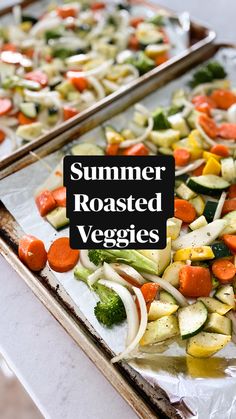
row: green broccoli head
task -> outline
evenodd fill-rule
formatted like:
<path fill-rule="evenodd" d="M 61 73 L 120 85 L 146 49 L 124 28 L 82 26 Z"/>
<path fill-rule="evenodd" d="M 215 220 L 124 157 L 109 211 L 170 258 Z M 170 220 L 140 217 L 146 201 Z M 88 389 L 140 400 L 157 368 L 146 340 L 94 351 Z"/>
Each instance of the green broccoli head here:
<path fill-rule="evenodd" d="M 100 249 L 91 249 L 88 254 L 90 261 L 94 263 L 97 266 L 105 262 L 110 263 L 115 263 L 115 262 L 128 264 L 140 272 L 146 272 L 152 274 L 157 274 L 157 266 L 155 262 L 135 250 L 125 249 L 120 250 L 116 249 L 115 250 L 109 249 L 110 250 Z"/>
<path fill-rule="evenodd" d="M 150 58 L 142 51 L 140 51 L 136 53 L 130 58 L 129 59 L 128 58 L 126 62 L 131 64 L 135 66 L 139 72 L 140 75 L 142 75 L 151 70 L 155 67 L 155 62 Z"/>
<path fill-rule="evenodd" d="M 98 321 L 107 327 L 111 327 L 115 325 L 120 323 L 126 319 L 126 315 L 125 308 L 122 301 L 118 295 L 114 291 L 101 284 L 97 283 L 94 287 L 95 292 L 96 292 L 101 300 L 95 307 L 94 310 L 95 315 Z"/>
<path fill-rule="evenodd" d="M 222 65 L 215 61 L 211 61 L 206 65 L 202 67 L 193 74 L 193 77 L 189 84 L 190 84 L 191 87 L 195 87 L 200 84 L 205 83 L 211 82 L 215 79 L 223 79 L 225 78 L 227 74 L 224 69 Z"/>
<path fill-rule="evenodd" d="M 171 125 L 168 120 L 165 114 L 163 109 L 162 108 L 158 108 L 153 114 L 153 120 L 154 124 L 153 129 L 155 130 L 159 130 L 171 128 Z"/>

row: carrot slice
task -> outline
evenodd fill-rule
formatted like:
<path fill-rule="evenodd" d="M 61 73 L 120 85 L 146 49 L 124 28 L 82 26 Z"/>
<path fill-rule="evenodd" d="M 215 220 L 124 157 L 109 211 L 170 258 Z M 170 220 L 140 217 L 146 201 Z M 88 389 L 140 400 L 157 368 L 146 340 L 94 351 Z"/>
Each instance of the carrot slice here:
<path fill-rule="evenodd" d="M 91 10 L 95 11 L 100 10 L 106 8 L 106 4 L 103 2 L 96 2 L 90 5 L 91 9 Z"/>
<path fill-rule="evenodd" d="M 35 202 L 39 211 L 41 216 L 43 217 L 45 216 L 57 206 L 56 202 L 51 191 L 47 190 L 43 190 L 35 199 Z"/>
<path fill-rule="evenodd" d="M 145 283 L 140 289 L 143 295 L 147 307 L 147 311 L 149 311 L 151 304 L 154 300 L 156 297 L 157 293 L 159 289 L 159 285 L 155 283 L 151 282 L 152 283 Z"/>
<path fill-rule="evenodd" d="M 212 109 L 208 103 L 201 103 L 196 105 L 195 106 L 195 110 L 197 110 L 197 111 L 205 114 L 209 116 L 211 116 L 211 109 Z"/>
<path fill-rule="evenodd" d="M 112 156 L 117 155 L 119 147 L 119 144 L 108 144 L 106 150 L 106 155 Z"/>
<path fill-rule="evenodd" d="M 235 103 L 236 103 L 236 95 L 232 92 L 228 90 L 219 89 L 214 91 L 213 91 L 210 97 L 215 103 L 217 108 L 221 109 L 226 110 L 232 105 Z"/>
<path fill-rule="evenodd" d="M 232 199 L 235 198 L 236 198 L 236 184 L 234 184 L 230 186 L 228 192 L 228 198 Z"/>
<path fill-rule="evenodd" d="M 74 77 L 70 79 L 72 80 L 71 81 L 76 88 L 81 92 L 82 92 L 86 89 L 87 89 L 89 84 L 87 79 L 83 77 Z"/>
<path fill-rule="evenodd" d="M 4 139 L 5 141 L 6 136 L 5 131 L 4 133 L 1 129 L 0 132 L 0 144 L 3 143 Z"/>
<path fill-rule="evenodd" d="M 222 210 L 222 215 L 224 215 L 228 213 L 236 210 L 236 200 L 234 197 L 233 199 L 229 199 L 225 200 Z"/>
<path fill-rule="evenodd" d="M 194 298 L 201 297 L 208 297 L 212 289 L 212 285 L 211 276 L 209 269 L 204 267 L 196 266 L 191 266 L 185 265 L 179 272 L 179 280 L 180 286 L 179 291 L 186 297 L 190 297 Z"/>
<path fill-rule="evenodd" d="M 78 110 L 75 108 L 70 107 L 68 106 L 64 106 L 63 110 L 63 114 L 64 120 L 65 121 L 73 117 L 78 114 Z"/>
<path fill-rule="evenodd" d="M 201 176 L 203 172 L 204 166 L 205 168 L 205 163 L 204 163 L 197 168 L 192 171 L 192 175 L 195 176 Z"/>
<path fill-rule="evenodd" d="M 222 144 L 217 144 L 213 146 L 210 150 L 211 153 L 218 155 L 222 157 L 228 157 L 230 155 L 228 147 Z"/>
<path fill-rule="evenodd" d="M 58 187 L 58 188 L 52 191 L 52 195 L 54 199 L 56 202 L 57 206 L 64 207 L 66 207 L 66 187 L 62 186 L 63 187 Z"/>
<path fill-rule="evenodd" d="M 208 104 L 210 108 L 216 108 L 216 105 L 213 99 L 212 98 L 205 95 L 197 95 L 199 96 L 195 96 L 192 100 L 192 103 L 197 106 L 201 104 Z"/>
<path fill-rule="evenodd" d="M 199 117 L 199 123 L 203 129 L 209 137 L 214 138 L 217 136 L 217 128 L 216 124 L 213 119 L 208 116 L 204 114 L 201 114 Z"/>
<path fill-rule="evenodd" d="M 36 118 L 30 118 L 26 116 L 21 112 L 19 112 L 18 115 L 18 121 L 20 125 L 27 125 L 32 123 L 36 121 Z"/>
<path fill-rule="evenodd" d="M 65 19 L 69 17 L 76 17 L 77 15 L 77 9 L 75 7 L 67 6 L 61 6 L 63 7 L 58 7 L 56 11 L 58 16 L 62 18 L 63 19 Z"/>
<path fill-rule="evenodd" d="M 167 60 L 168 62 L 169 56 L 167 52 L 166 52 L 162 54 L 158 54 L 155 59 L 155 63 L 157 67 L 158 66 L 166 62 Z"/>
<path fill-rule="evenodd" d="M 191 158 L 191 154 L 189 150 L 183 149 L 176 149 L 175 151 L 174 149 L 174 154 L 175 162 L 176 166 L 184 166 L 189 163 L 189 162 Z"/>
<path fill-rule="evenodd" d="M 71 249 L 69 242 L 69 237 L 62 237 L 55 240 L 51 245 L 48 252 L 48 262 L 51 269 L 57 272 L 66 272 L 74 268 L 78 261 L 79 257 L 79 250 L 75 249 Z"/>
<path fill-rule="evenodd" d="M 236 139 L 236 124 L 232 123 L 223 123 L 219 126 L 218 127 L 218 135 L 223 138 L 226 139 Z"/>
<path fill-rule="evenodd" d="M 47 86 L 48 82 L 48 78 L 47 74 L 40 70 L 37 70 L 30 72 L 25 75 L 25 79 L 30 80 L 37 82 L 43 87 Z"/>
<path fill-rule="evenodd" d="M 134 17 L 130 19 L 130 24 L 132 27 L 137 28 L 138 25 L 144 21 L 144 18 L 142 17 Z"/>
<path fill-rule="evenodd" d="M 123 155 L 128 156 L 145 156 L 149 155 L 149 151 L 147 147 L 144 144 L 140 143 L 127 148 L 123 153 Z"/>
<path fill-rule="evenodd" d="M 232 252 L 236 253 L 236 235 L 232 235 L 226 234 L 225 236 L 224 234 L 222 238 L 224 242 L 227 246 Z"/>
<path fill-rule="evenodd" d="M 234 278 L 236 271 L 236 269 L 233 263 L 227 259 L 217 259 L 212 265 L 212 271 L 215 276 L 221 283 L 225 283 L 232 282 L 232 281 Z"/>
<path fill-rule="evenodd" d="M 135 34 L 131 34 L 133 35 L 130 35 L 128 42 L 128 47 L 132 50 L 136 51 L 139 50 L 139 44 L 140 46 L 138 39 Z"/>
<path fill-rule="evenodd" d="M 195 220 L 196 216 L 196 211 L 192 204 L 189 202 L 185 200 L 181 199 L 175 199 L 174 204 L 174 216 L 179 219 L 186 223 L 190 223 Z"/>
<path fill-rule="evenodd" d="M 31 235 L 26 235 L 21 238 L 19 242 L 18 253 L 20 260 L 26 265 L 33 271 L 38 271 L 42 270 L 45 266 L 47 261 L 47 253 L 45 249 L 44 244 L 42 241 Z"/>
<path fill-rule="evenodd" d="M 8 113 L 12 108 L 12 103 L 10 99 L 6 98 L 2 98 L 1 100 L 0 98 L 0 116 L 2 116 Z"/>
<path fill-rule="evenodd" d="M 1 51 L 6 51 L 17 52 L 18 50 L 17 46 L 11 43 L 6 43 L 1 47 Z"/>

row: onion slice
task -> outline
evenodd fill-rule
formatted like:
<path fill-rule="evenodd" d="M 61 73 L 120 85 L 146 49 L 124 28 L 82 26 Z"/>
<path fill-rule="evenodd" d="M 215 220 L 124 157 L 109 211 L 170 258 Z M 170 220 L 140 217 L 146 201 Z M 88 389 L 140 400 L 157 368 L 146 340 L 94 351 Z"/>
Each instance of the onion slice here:
<path fill-rule="evenodd" d="M 103 87 L 101 83 L 94 77 L 90 76 L 89 78 L 88 76 L 88 81 L 95 91 L 97 95 L 97 99 L 100 100 L 104 98 L 105 96 L 105 92 Z"/>
<path fill-rule="evenodd" d="M 135 109 L 141 113 L 142 113 L 147 116 L 148 120 L 148 124 L 147 127 L 143 133 L 138 137 L 133 139 L 122 141 L 124 142 L 120 143 L 120 148 L 127 148 L 138 143 L 140 143 L 147 139 L 151 132 L 153 128 L 154 123 L 153 118 L 150 114 L 150 112 L 144 106 L 140 104 L 136 104 L 135 107 Z"/>
<path fill-rule="evenodd" d="M 213 220 L 214 221 L 221 218 L 221 214 L 223 207 L 227 194 L 224 190 L 221 195 L 215 212 Z"/>
<path fill-rule="evenodd" d="M 67 73 L 67 77 L 69 78 L 78 77 L 82 77 L 97 76 L 104 72 L 106 72 L 111 65 L 113 64 L 113 59 L 112 61 L 111 59 L 104 62 L 99 66 L 90 70 L 84 71 L 68 71 Z"/>
<path fill-rule="evenodd" d="M 80 252 L 80 261 L 84 267 L 93 271 L 97 270 L 98 268 L 97 266 L 90 261 L 88 254 L 88 250 L 84 249 L 83 248 Z"/>
<path fill-rule="evenodd" d="M 106 280 L 99 280 L 98 282 L 103 285 L 111 289 L 118 294 L 122 301 L 124 305 L 126 313 L 128 326 L 127 335 L 127 340 L 126 338 L 127 345 L 131 345 L 130 344 L 135 338 L 138 332 L 139 325 L 139 321 L 137 309 L 133 298 L 130 292 L 123 286 L 115 282 Z"/>
<path fill-rule="evenodd" d="M 103 267 L 99 267 L 101 268 L 96 269 L 93 273 L 88 276 L 88 285 L 91 287 L 100 279 L 104 276 Z"/>
<path fill-rule="evenodd" d="M 132 287 L 132 285 L 127 281 L 120 276 L 115 270 L 112 266 L 105 262 L 104 262 L 103 266 L 103 270 L 105 279 L 110 280 L 108 281 L 113 281 L 119 284 L 129 288 L 131 289 Z"/>
<path fill-rule="evenodd" d="M 205 132 L 197 120 L 196 125 L 196 127 L 199 132 L 202 136 L 206 143 L 212 147 L 213 146 L 216 144 L 215 141 L 210 138 Z"/>
<path fill-rule="evenodd" d="M 161 288 L 168 292 L 176 299 L 179 304 L 183 307 L 188 305 L 188 301 L 186 299 L 176 288 L 171 285 L 168 281 L 164 280 L 156 275 L 149 274 L 145 273 L 143 273 L 143 277 L 148 280 L 156 283 L 160 285 Z"/>
<path fill-rule="evenodd" d="M 124 274 L 132 280 L 136 282 L 140 285 L 142 285 L 147 282 L 146 281 L 139 272 L 129 265 L 125 264 L 118 263 L 114 263 L 110 265 L 116 272 L 121 275 Z"/>
<path fill-rule="evenodd" d="M 131 352 L 135 350 L 138 345 L 140 340 L 143 336 L 146 330 L 147 326 L 148 317 L 147 314 L 147 309 L 145 301 L 142 293 L 139 288 L 133 286 L 133 290 L 137 298 L 139 304 L 140 312 L 140 317 L 141 319 L 138 331 L 135 337 L 132 341 L 126 348 L 123 352 L 113 358 L 112 357 L 111 363 L 115 363 L 127 357 Z"/>
<path fill-rule="evenodd" d="M 199 159 L 195 161 L 184 167 L 183 168 L 176 171 L 175 172 L 175 176 L 177 177 L 188 172 L 190 172 L 196 169 L 200 166 L 205 162 L 205 159 Z"/>

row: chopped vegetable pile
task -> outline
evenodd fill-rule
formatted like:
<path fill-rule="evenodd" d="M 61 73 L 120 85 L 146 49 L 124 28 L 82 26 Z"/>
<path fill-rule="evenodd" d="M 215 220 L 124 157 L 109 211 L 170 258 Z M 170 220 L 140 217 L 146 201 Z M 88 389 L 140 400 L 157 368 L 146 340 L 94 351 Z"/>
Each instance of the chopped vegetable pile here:
<path fill-rule="evenodd" d="M 71 151 L 73 155 L 111 155 L 118 154 L 135 156 L 162 154 L 175 156 L 176 171 L 174 217 L 167 220 L 167 246 L 161 250 L 138 250 L 112 249 L 80 251 L 79 262 L 74 271 L 76 279 L 85 282 L 100 300 L 95 308 L 95 316 L 104 326 L 111 327 L 127 319 L 127 341 L 125 350 L 114 358 L 113 362 L 132 357 L 150 345 L 157 350 L 163 343 L 168 346 L 175 339 L 182 338 L 186 345 L 187 354 L 194 357 L 205 358 L 213 355 L 227 345 L 235 336 L 236 234 L 236 92 L 227 79 L 223 68 L 218 62 L 208 64 L 194 74 L 191 84 L 194 88 L 175 91 L 169 108 L 159 107 L 153 113 L 140 104 L 135 106 L 134 118 L 120 131 L 108 124 L 104 128 L 105 147 L 100 147 L 94 144 L 82 143 L 74 145 Z M 36 192 L 36 204 L 41 215 L 57 230 L 68 224 L 65 214 L 65 191 L 62 187 L 62 166 L 61 161 L 47 180 Z M 201 78 L 206 70 L 211 72 L 211 79 Z"/>
<path fill-rule="evenodd" d="M 73 117 L 109 94 L 114 92 L 134 79 L 168 60 L 172 46 L 168 38 L 165 27 L 171 24 L 169 18 L 161 14 L 144 17 L 132 16 L 132 7 L 125 1 L 113 4 L 100 2 L 87 3 L 73 2 L 58 6 L 52 3 L 39 19 L 24 13 L 18 5 L 13 12 L 15 23 L 0 27 L 0 155 L 6 151 L 1 145 L 7 137 L 11 141 L 8 153 L 24 143 L 35 139 L 52 128 Z"/>

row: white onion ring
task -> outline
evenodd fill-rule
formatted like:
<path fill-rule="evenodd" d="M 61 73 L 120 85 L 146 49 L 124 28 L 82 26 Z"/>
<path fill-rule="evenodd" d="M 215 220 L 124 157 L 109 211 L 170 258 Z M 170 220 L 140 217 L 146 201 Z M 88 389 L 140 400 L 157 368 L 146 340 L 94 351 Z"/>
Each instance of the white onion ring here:
<path fill-rule="evenodd" d="M 0 126 L 1 132 L 2 130 L 11 141 L 11 149 L 12 151 L 16 149 L 17 147 L 17 138 L 15 132 L 10 128 L 1 124 Z"/>
<path fill-rule="evenodd" d="M 123 352 L 113 358 L 112 357 L 111 363 L 115 363 L 127 357 L 131 352 L 135 350 L 144 334 L 146 330 L 148 321 L 147 310 L 146 304 L 142 293 L 139 288 L 133 286 L 133 290 L 136 295 L 139 304 L 140 310 L 140 317 L 141 319 L 138 331 L 135 337 L 131 343 L 126 348 Z"/>
<path fill-rule="evenodd" d="M 210 138 L 205 132 L 197 120 L 196 125 L 196 127 L 199 132 L 202 136 L 208 145 L 212 146 L 211 147 L 215 145 L 216 144 L 215 141 Z"/>
<path fill-rule="evenodd" d="M 130 289 L 132 288 L 132 285 L 118 274 L 112 266 L 105 262 L 104 262 L 103 266 L 103 270 L 104 276 L 106 280 L 113 281 L 117 283 Z"/>
<path fill-rule="evenodd" d="M 60 25 L 61 19 L 57 16 L 52 18 L 50 17 L 46 18 L 46 17 L 42 20 L 40 20 L 34 25 L 30 31 L 30 35 L 34 37 L 35 37 L 41 33 L 51 29 L 53 29 L 59 25 Z"/>
<path fill-rule="evenodd" d="M 126 313 L 127 319 L 127 324 L 128 328 L 127 333 L 127 337 L 126 341 L 128 346 L 134 340 L 138 332 L 139 325 L 139 321 L 137 309 L 133 298 L 130 292 L 123 286 L 112 281 L 104 280 L 99 280 L 98 282 L 103 285 L 111 289 L 118 294 L 122 301 L 124 305 Z"/>
<path fill-rule="evenodd" d="M 167 291 L 168 292 L 176 299 L 179 304 L 183 307 L 188 305 L 188 302 L 184 296 L 174 287 L 167 281 L 161 278 L 156 275 L 149 274 L 145 273 L 142 273 L 143 277 L 148 280 L 156 283 L 160 285 L 160 287 Z"/>
<path fill-rule="evenodd" d="M 121 275 L 124 274 L 130 278 L 130 279 L 135 281 L 136 282 L 141 285 L 142 285 L 147 282 L 146 281 L 138 271 L 129 265 L 120 263 L 113 263 L 109 266 L 112 266 L 113 269 Z"/>
<path fill-rule="evenodd" d="M 124 142 L 120 143 L 120 147 L 121 149 L 130 147 L 131 146 L 144 141 L 150 134 L 153 128 L 154 123 L 153 118 L 150 114 L 150 112 L 144 106 L 140 104 L 136 104 L 135 106 L 135 110 L 139 111 L 139 112 L 144 114 L 148 119 L 148 125 L 146 129 L 143 134 L 142 134 L 138 137 L 133 139 L 122 141 Z"/>
<path fill-rule="evenodd" d="M 200 166 L 205 162 L 205 159 L 199 159 L 195 161 L 184 167 L 183 168 L 176 171 L 175 172 L 175 176 L 177 177 L 188 172 L 190 172 L 196 169 Z"/>
<path fill-rule="evenodd" d="M 93 273 L 88 276 L 88 281 L 87 281 L 89 286 L 92 287 L 94 284 L 95 283 L 104 276 L 103 273 L 103 267 L 99 267 L 101 268 L 96 269 Z"/>
<path fill-rule="evenodd" d="M 88 76 L 88 81 L 95 91 L 97 96 L 98 101 L 99 100 L 103 99 L 106 95 L 103 87 L 100 81 L 99 81 L 94 77 L 90 76 L 89 78 Z"/>
<path fill-rule="evenodd" d="M 214 221 L 221 218 L 221 214 L 223 207 L 227 194 L 225 191 L 223 191 L 220 197 L 216 210 L 214 215 L 213 220 Z"/>
<path fill-rule="evenodd" d="M 104 62 L 99 66 L 90 70 L 84 71 L 69 71 L 67 72 L 67 76 L 68 78 L 79 77 L 84 77 L 97 76 L 102 73 L 107 71 L 109 67 L 113 64 L 113 60 L 108 60 Z"/>
<path fill-rule="evenodd" d="M 80 252 L 80 261 L 84 267 L 93 271 L 97 270 L 98 268 L 97 266 L 90 261 L 88 254 L 88 250 L 84 249 L 83 248 Z"/>

